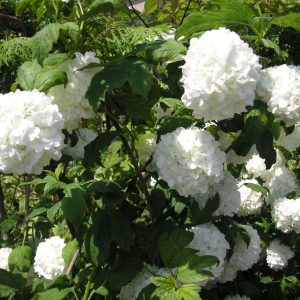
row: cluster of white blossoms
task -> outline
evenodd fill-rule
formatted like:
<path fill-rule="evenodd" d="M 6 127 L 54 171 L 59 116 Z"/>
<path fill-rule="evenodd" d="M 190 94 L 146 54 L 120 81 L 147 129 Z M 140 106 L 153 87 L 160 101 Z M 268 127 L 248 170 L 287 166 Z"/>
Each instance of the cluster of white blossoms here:
<path fill-rule="evenodd" d="M 34 260 L 34 270 L 38 275 L 43 277 L 47 279 L 53 279 L 58 276 L 63 274 L 65 267 L 65 262 L 62 256 L 62 250 L 66 245 L 63 239 L 58 236 L 54 236 L 40 243 L 37 248 L 36 253 Z"/>
<path fill-rule="evenodd" d="M 68 147 L 63 150 L 63 153 L 68 155 L 72 157 L 74 159 L 83 159 L 84 157 L 84 147 L 91 143 L 97 137 L 97 133 L 91 129 L 87 128 L 81 128 L 76 131 L 76 133 L 78 140 L 75 146 L 71 147 Z"/>
<path fill-rule="evenodd" d="M 267 200 L 268 203 L 272 203 L 275 199 L 277 199 L 281 197 L 284 197 L 290 193 L 296 191 L 297 187 L 297 180 L 295 174 L 291 171 L 285 167 L 281 167 L 276 168 L 272 171 L 271 171 L 264 184 L 264 186 L 268 188 L 270 192 L 270 196 Z"/>
<path fill-rule="evenodd" d="M 224 236 L 216 226 L 210 223 L 207 224 L 199 225 L 190 229 L 190 231 L 194 233 L 193 239 L 189 245 L 189 247 L 198 250 L 197 255 L 201 256 L 206 255 L 211 255 L 217 257 L 219 261 L 219 264 L 211 267 L 207 270 L 213 273 L 213 277 L 218 277 L 223 270 L 224 266 L 223 266 L 227 251 L 230 247 Z"/>
<path fill-rule="evenodd" d="M 59 66 L 67 73 L 68 78 L 68 82 L 66 86 L 62 85 L 56 86 L 51 88 L 47 94 L 54 96 L 54 103 L 57 104 L 65 122 L 65 127 L 70 133 L 79 126 L 81 119 L 88 119 L 94 116 L 94 112 L 85 96 L 86 93 L 92 78 L 99 70 L 99 68 L 89 67 L 89 65 L 98 64 L 100 63 L 99 59 L 95 57 L 95 52 L 88 52 L 83 55 L 83 54 L 77 52 L 74 59 L 67 60 Z"/>
<path fill-rule="evenodd" d="M 261 70 L 260 77 L 257 87 L 257 94 L 268 106 L 268 110 L 276 116 L 278 120 L 283 121 L 289 126 L 296 124 L 300 119 L 300 70 L 300 66 L 293 66 L 281 65 Z"/>
<path fill-rule="evenodd" d="M 280 135 L 277 141 L 276 140 L 276 144 L 283 147 L 289 151 L 292 152 L 296 151 L 297 147 L 298 149 L 300 145 L 300 129 L 299 124 L 296 124 L 295 128 L 294 128 L 293 132 L 287 135 L 283 129 L 281 129 Z"/>
<path fill-rule="evenodd" d="M 223 283 L 229 281 L 235 280 L 236 275 L 239 270 L 244 271 L 250 269 L 258 261 L 261 251 L 260 242 L 260 238 L 256 230 L 249 225 L 240 225 L 245 229 L 249 235 L 250 240 L 249 246 L 240 235 L 235 242 L 232 256 L 230 257 L 229 261 L 225 261 L 224 265 L 224 269 L 221 275 L 219 276 L 218 281 Z"/>
<path fill-rule="evenodd" d="M 30 92 L 17 90 L 16 92 L 12 92 L 5 94 L 0 94 L 0 121 L 2 125 L 0 131 L 0 171 L 7 174 L 12 172 L 14 175 L 31 174 L 40 174 L 44 166 L 48 165 L 51 159 L 58 160 L 61 158 L 61 152 L 64 146 L 64 137 L 62 130 L 64 126 L 64 122 L 57 105 L 53 104 L 52 98 L 36 90 Z"/>
<path fill-rule="evenodd" d="M 149 132 L 147 132 L 147 133 L 139 135 L 135 145 L 136 151 L 137 151 L 140 163 L 143 165 L 146 163 L 151 156 L 155 150 L 156 146 L 156 138 L 157 138 L 156 134 Z"/>
<path fill-rule="evenodd" d="M 247 171 L 247 173 L 255 177 L 259 177 L 263 178 L 266 172 L 266 170 L 265 159 L 261 158 L 258 154 L 255 154 L 246 162 L 245 167 Z"/>
<path fill-rule="evenodd" d="M 174 188 L 181 196 L 195 196 L 200 193 L 207 194 L 209 187 L 221 181 L 224 177 L 223 165 L 225 161 L 225 154 L 219 148 L 219 146 L 212 135 L 204 130 L 194 127 L 186 129 L 179 127 L 174 131 L 161 136 L 161 140 L 157 145 L 153 157 L 160 177 L 167 182 L 170 188 Z"/>
<path fill-rule="evenodd" d="M 0 248 L 0 269 L 3 269 L 9 271 L 9 267 L 8 260 L 10 253 L 11 255 L 12 249 L 10 248 Z"/>
<path fill-rule="evenodd" d="M 280 240 L 276 239 L 270 242 L 270 244 L 266 251 L 267 253 L 267 258 L 266 258 L 268 266 L 272 269 L 276 271 L 280 270 L 287 266 L 289 260 L 294 257 L 294 252 L 287 246 L 281 243 Z"/>
<path fill-rule="evenodd" d="M 222 215 L 229 216 L 233 216 L 237 211 L 240 206 L 241 200 L 240 192 L 238 191 L 238 187 L 236 179 L 232 176 L 230 172 L 224 170 L 224 179 L 210 188 L 208 194 L 200 194 L 194 197 L 202 210 L 210 197 L 214 197 L 218 193 L 220 201 L 219 208 L 215 211 L 213 215 L 217 216 Z"/>
<path fill-rule="evenodd" d="M 122 287 L 118 296 L 119 300 L 136 300 L 143 288 L 147 287 L 151 282 L 151 278 L 154 276 L 165 276 L 168 274 L 167 270 L 163 268 L 159 269 L 158 267 L 146 264 L 144 267 L 132 281 L 125 286 Z"/>
<path fill-rule="evenodd" d="M 230 296 L 227 296 L 223 299 L 226 300 L 252 300 L 248 297 L 243 295 L 242 296 L 238 295 L 228 295 Z"/>
<path fill-rule="evenodd" d="M 181 81 L 183 83 L 184 91 L 182 100 L 186 107 L 193 110 L 193 115 L 197 118 L 203 118 L 206 120 L 220 120 L 233 117 L 235 113 L 240 113 L 246 111 L 246 106 L 252 105 L 255 97 L 255 91 L 261 67 L 259 63 L 259 58 L 253 52 L 249 45 L 241 40 L 239 35 L 225 28 L 220 28 L 217 30 L 206 31 L 200 38 L 192 38 L 185 59 L 185 63 L 182 68 L 183 74 Z"/>
<path fill-rule="evenodd" d="M 239 182 L 239 190 L 241 199 L 241 203 L 239 208 L 238 211 L 238 215 L 241 216 L 246 216 L 254 214 L 259 214 L 263 205 L 264 205 L 264 200 L 261 194 L 262 193 L 260 193 L 245 185 L 247 183 L 259 185 L 259 183 L 254 179 L 248 179 L 250 180 L 246 180 Z"/>
<path fill-rule="evenodd" d="M 299 234 L 300 230 L 300 198 L 295 199 L 279 198 L 274 201 L 272 208 L 272 215 L 274 222 L 275 220 L 276 228 L 278 229 L 285 233 L 288 233 L 293 231 Z"/>

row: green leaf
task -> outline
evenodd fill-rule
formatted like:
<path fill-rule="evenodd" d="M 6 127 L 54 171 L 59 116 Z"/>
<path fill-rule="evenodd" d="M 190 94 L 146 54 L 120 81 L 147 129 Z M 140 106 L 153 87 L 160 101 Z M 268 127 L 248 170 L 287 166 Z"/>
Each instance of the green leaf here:
<path fill-rule="evenodd" d="M 293 28 L 298 31 L 300 31 L 300 12 L 290 12 L 284 15 L 275 16 L 271 23 L 281 27 L 289 27 Z"/>
<path fill-rule="evenodd" d="M 64 197 L 61 201 L 61 208 L 66 219 L 68 219 L 78 230 L 82 223 L 87 207 L 85 200 L 85 192 L 78 188 L 74 188 L 76 189 L 71 189 L 71 196 L 69 197 Z"/>
<path fill-rule="evenodd" d="M 272 165 L 276 162 L 276 151 L 273 146 L 273 136 L 271 132 L 269 131 L 265 131 L 262 135 L 260 140 L 256 144 L 257 150 L 261 158 L 265 159 L 266 168 L 269 169 L 270 169 Z"/>
<path fill-rule="evenodd" d="M 191 126 L 194 122 L 193 118 L 189 117 L 190 116 L 180 117 L 176 117 L 170 116 L 172 117 L 165 117 L 161 119 L 159 123 L 160 125 L 159 129 L 158 130 L 158 136 L 160 136 L 170 132 L 172 132 L 178 128 L 179 127 L 187 128 Z"/>
<path fill-rule="evenodd" d="M 156 64 L 167 61 L 171 61 L 177 58 L 180 54 L 184 54 L 186 52 L 186 48 L 181 42 L 171 39 L 167 39 L 169 40 L 158 40 L 148 43 L 147 44 L 140 47 L 133 53 L 135 53 L 137 57 L 141 57 L 146 59 L 146 60 Z"/>
<path fill-rule="evenodd" d="M 33 263 L 33 252 L 31 247 L 27 246 L 19 246 L 15 248 L 14 248 L 9 257 L 8 261 L 10 270 L 13 272 L 28 272 L 30 269 Z"/>
<path fill-rule="evenodd" d="M 56 202 L 53 206 L 52 204 L 52 207 L 47 210 L 47 217 L 52 224 L 54 224 L 55 220 L 55 218 L 61 208 L 61 201 L 58 201 L 60 202 Z"/>
<path fill-rule="evenodd" d="M 201 300 L 201 298 L 199 294 L 200 288 L 201 287 L 197 284 L 196 284 L 190 283 L 192 284 L 185 284 L 180 287 L 177 291 L 177 294 L 179 299 L 188 300 Z"/>
<path fill-rule="evenodd" d="M 260 193 L 264 196 L 266 196 L 264 197 L 268 196 L 269 193 L 267 189 L 266 188 L 261 186 L 257 184 L 249 183 L 245 183 L 244 185 L 249 188 L 255 191 Z"/>
<path fill-rule="evenodd" d="M 282 54 L 281 50 L 279 46 L 279 45 L 272 41 L 271 40 L 262 38 L 261 41 L 262 43 L 265 47 L 273 49 L 278 56 L 281 56 Z"/>
<path fill-rule="evenodd" d="M 159 5 L 159 0 L 146 0 L 145 3 L 144 8 L 145 14 L 149 14 L 154 12 L 158 9 Z"/>
<path fill-rule="evenodd" d="M 159 288 L 161 294 L 168 292 L 175 291 L 176 285 L 176 280 L 172 275 L 168 275 L 167 277 L 158 276 L 156 277 L 152 277 L 151 280 L 154 285 Z"/>
<path fill-rule="evenodd" d="M 54 44 L 58 41 L 61 31 L 68 35 L 72 40 L 76 40 L 79 31 L 79 27 L 75 23 L 69 22 L 63 24 L 55 23 L 51 23 L 47 25 L 42 29 L 35 34 L 32 38 L 33 49 L 33 56 L 39 61 L 37 62 L 41 63 L 45 57 L 46 58 L 48 54 L 52 49 Z"/>
<path fill-rule="evenodd" d="M 68 59 L 68 55 L 65 53 L 52 53 L 54 54 L 49 54 L 48 57 L 45 58 L 43 62 L 43 67 L 49 67 L 56 66 L 62 63 L 66 60 Z"/>
<path fill-rule="evenodd" d="M 173 98 L 161 98 L 159 101 L 159 103 L 162 103 L 173 110 L 176 110 L 180 108 L 184 107 L 183 102 L 181 100 Z"/>
<path fill-rule="evenodd" d="M 34 61 L 26 62 L 18 69 L 17 77 L 17 81 L 23 90 L 29 90 L 37 89 L 42 92 L 46 92 L 53 86 L 62 84 L 66 84 L 68 80 L 67 75 L 64 71 L 58 68 L 54 67 L 50 67 L 42 68 L 35 59 Z"/>
<path fill-rule="evenodd" d="M 244 1 L 240 0 L 213 0 L 211 2 L 219 7 L 219 9 L 215 11 L 209 11 L 205 10 L 191 14 L 185 18 L 183 24 L 177 28 L 176 33 L 176 38 L 183 36 L 188 37 L 193 34 L 199 32 L 212 29 L 218 28 L 224 26 L 228 28 L 246 26 L 250 26 L 253 13 L 251 9 L 246 5 Z"/>
<path fill-rule="evenodd" d="M 81 16 L 80 19 L 82 21 L 94 16 L 100 13 L 108 13 L 121 11 L 130 13 L 129 12 L 129 10 L 127 6 L 124 1 L 118 0 L 94 0 L 90 7 L 88 11 Z"/>
<path fill-rule="evenodd" d="M 16 290 L 20 291 L 21 290 L 25 287 L 27 281 L 22 275 L 9 272 L 3 269 L 0 269 L 0 285 L 3 286 Z"/>
<path fill-rule="evenodd" d="M 72 241 L 68 242 L 64 248 L 63 248 L 62 252 L 62 256 L 65 262 L 65 265 L 68 267 L 70 264 L 76 252 L 79 248 L 79 245 L 77 240 L 75 239 Z"/>
<path fill-rule="evenodd" d="M 152 80 L 152 76 L 149 69 L 147 65 L 143 60 L 131 57 L 124 57 L 124 58 L 108 62 L 101 71 L 94 76 L 88 89 L 86 96 L 90 103 L 93 108 L 97 110 L 100 102 L 100 100 L 104 100 L 106 91 L 109 92 L 122 87 L 127 81 L 131 89 L 134 94 L 139 95 L 146 97 L 151 88 Z"/>
<path fill-rule="evenodd" d="M 178 268 L 177 275 L 178 280 L 182 282 L 183 283 L 194 283 L 209 279 L 212 275 L 211 273 L 203 269 L 211 267 L 219 262 L 217 258 L 213 256 L 199 256 L 195 255 L 190 258 L 186 263 Z"/>
<path fill-rule="evenodd" d="M 34 299 L 39 300 L 50 300 L 48 299 L 55 300 L 61 300 L 66 299 L 66 298 L 69 294 L 74 292 L 74 288 L 72 287 L 68 287 L 70 288 L 61 289 L 61 290 L 58 288 L 52 288 L 40 293 L 38 293 Z"/>

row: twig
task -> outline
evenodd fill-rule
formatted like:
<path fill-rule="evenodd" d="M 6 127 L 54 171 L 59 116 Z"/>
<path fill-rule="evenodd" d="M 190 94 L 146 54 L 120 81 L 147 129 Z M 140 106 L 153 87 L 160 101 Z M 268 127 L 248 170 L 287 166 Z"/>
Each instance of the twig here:
<path fill-rule="evenodd" d="M 24 216 L 24 221 L 25 219 L 24 228 L 24 235 L 22 245 L 24 245 L 26 240 L 27 240 L 28 236 L 28 229 L 29 231 L 28 224 L 28 219 L 30 203 L 30 197 L 31 189 L 30 185 L 31 177 L 29 174 L 26 179 L 28 184 L 25 185 L 25 199 Z"/>
<path fill-rule="evenodd" d="M 75 253 L 66 272 L 66 275 L 69 275 L 71 272 L 80 254 L 79 248 Z"/>
<path fill-rule="evenodd" d="M 0 13 L 0 16 L 3 17 L 14 20 L 20 22 L 22 22 L 22 20 L 17 17 L 9 15 L 2 13 Z"/>
<path fill-rule="evenodd" d="M 149 26 L 140 15 L 136 10 L 133 5 L 132 1 L 130 0 L 128 0 L 134 13 L 140 20 L 145 26 L 145 27 L 149 28 Z"/>
<path fill-rule="evenodd" d="M 4 202 L 4 195 L 1 182 L 0 180 L 0 220 L 5 217 L 6 213 Z M 7 233 L 3 233 L 2 239 L 5 240 L 9 239 L 8 238 L 8 234 Z"/>
<path fill-rule="evenodd" d="M 193 0 L 189 0 L 188 4 L 186 8 L 183 16 L 180 22 L 179 26 L 181 26 L 186 16 L 190 5 L 192 1 Z"/>

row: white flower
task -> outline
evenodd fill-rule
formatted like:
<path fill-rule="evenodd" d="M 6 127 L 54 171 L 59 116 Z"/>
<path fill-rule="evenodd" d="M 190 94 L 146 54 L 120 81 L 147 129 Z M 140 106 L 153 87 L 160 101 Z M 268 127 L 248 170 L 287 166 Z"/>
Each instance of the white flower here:
<path fill-rule="evenodd" d="M 300 198 L 294 199 L 280 198 L 276 200 L 275 199 L 272 209 L 272 215 L 274 222 L 275 220 L 276 228 L 278 229 L 285 233 L 291 232 L 294 231 L 299 234 L 300 230 Z"/>
<path fill-rule="evenodd" d="M 228 243 L 225 238 L 225 237 L 215 225 L 211 224 L 202 224 L 204 225 L 199 225 L 190 229 L 190 231 L 194 233 L 194 237 L 188 247 L 198 250 L 197 255 L 201 256 L 206 255 L 216 256 L 219 260 L 219 264 L 212 267 L 208 269 L 215 277 L 219 276 L 223 270 L 224 258 L 225 260 L 227 250 L 230 248 Z"/>
<path fill-rule="evenodd" d="M 63 239 L 58 236 L 54 236 L 40 243 L 37 248 L 36 253 L 34 260 L 34 269 L 37 274 L 47 279 L 53 279 L 58 276 L 63 274 L 65 268 L 65 264 L 64 260 L 62 256 L 62 250 L 66 245 Z"/>
<path fill-rule="evenodd" d="M 143 165 L 146 163 L 155 150 L 156 146 L 156 134 L 149 132 L 147 132 L 147 133 L 139 135 L 135 145 L 139 158 L 140 163 Z"/>
<path fill-rule="evenodd" d="M 237 211 L 240 205 L 241 200 L 240 193 L 238 190 L 238 186 L 235 178 L 227 171 L 224 172 L 225 177 L 223 180 L 211 187 L 208 194 L 200 194 L 195 197 L 195 199 L 198 203 L 200 208 L 203 209 L 206 203 L 209 198 L 215 196 L 217 192 L 219 194 L 220 204 L 218 208 L 213 215 L 218 216 L 218 215 L 233 216 Z"/>
<path fill-rule="evenodd" d="M 204 130 L 195 127 L 187 129 L 180 127 L 174 131 L 161 136 L 161 140 L 157 145 L 154 155 L 154 161 L 158 169 L 159 176 L 168 183 L 169 187 L 176 189 L 181 196 L 194 196 L 200 193 L 206 193 L 210 187 L 222 180 L 224 176 L 223 165 L 225 161 L 225 154 L 219 149 L 218 144 L 212 136 Z"/>
<path fill-rule="evenodd" d="M 276 168 L 269 173 L 265 183 L 264 182 L 264 186 L 268 188 L 270 192 L 270 196 L 267 200 L 268 203 L 272 203 L 275 199 L 282 197 L 284 197 L 290 193 L 296 191 L 297 187 L 297 180 L 295 174 L 291 171 L 289 170 L 285 167 L 278 167 L 280 168 Z"/>
<path fill-rule="evenodd" d="M 159 269 L 159 268 L 155 266 L 145 265 L 145 266 L 131 282 L 127 285 L 122 287 L 120 291 L 119 298 L 121 300 L 133 300 L 137 299 L 138 295 L 139 295 L 143 288 L 150 284 L 151 284 L 151 278 L 154 276 L 165 276 L 168 274 L 167 270 L 163 268 Z"/>
<path fill-rule="evenodd" d="M 195 117 L 210 120 L 214 119 L 219 120 L 225 119 L 233 117 L 235 113 L 240 113 L 246 111 L 246 106 L 252 105 L 255 97 L 255 90 L 257 81 L 259 77 L 260 65 L 257 57 L 247 43 L 243 42 L 237 34 L 225 28 L 221 28 L 205 32 L 200 38 L 192 38 L 190 42 L 190 46 L 185 57 L 185 64 L 182 68 L 183 72 L 182 82 L 184 87 L 184 92 L 182 100 L 187 108 L 192 109 Z"/>
<path fill-rule="evenodd" d="M 288 135 L 286 135 L 285 131 L 282 129 L 279 137 L 275 144 L 277 144 L 283 147 L 289 151 L 292 152 L 296 151 L 296 150 L 300 145 L 300 128 L 299 126 L 295 126 L 294 131 Z"/>
<path fill-rule="evenodd" d="M 281 244 L 280 240 L 276 239 L 272 241 L 267 249 L 267 263 L 271 269 L 277 271 L 287 266 L 289 260 L 294 257 L 294 252 L 287 246 L 283 244 Z"/>
<path fill-rule="evenodd" d="M 9 267 L 8 260 L 10 253 L 11 255 L 12 249 L 10 248 L 0 248 L 0 269 L 3 269 L 9 271 Z"/>
<path fill-rule="evenodd" d="M 245 183 L 250 183 L 258 185 L 260 184 L 255 179 L 251 179 L 249 180 L 245 180 L 240 182 L 239 185 L 239 190 L 241 198 L 241 204 L 238 211 L 238 215 L 241 216 L 247 216 L 253 214 L 259 214 L 264 203 L 264 199 L 260 193 L 246 186 Z"/>
<path fill-rule="evenodd" d="M 238 270 L 244 271 L 249 269 L 258 261 L 260 254 L 261 250 L 260 243 L 260 238 L 256 230 L 249 225 L 241 225 L 246 230 L 250 237 L 250 242 L 248 246 L 241 236 L 238 237 L 235 243 L 232 256 L 230 257 L 229 261 L 225 261 L 224 270 L 217 280 L 221 282 L 231 281 L 235 279 Z"/>
<path fill-rule="evenodd" d="M 75 146 L 71 147 L 67 147 L 63 152 L 68 155 L 72 157 L 74 159 L 83 159 L 84 157 L 84 147 L 91 143 L 97 136 L 97 133 L 91 129 L 85 128 L 81 128 L 76 131 L 76 132 L 78 139 L 78 140 Z"/>
<path fill-rule="evenodd" d="M 247 162 L 245 166 L 246 170 L 247 170 L 248 174 L 252 175 L 255 177 L 263 177 L 266 171 L 265 159 L 262 159 L 258 154 L 254 154 Z"/>
<path fill-rule="evenodd" d="M 230 295 L 232 296 L 227 296 L 223 299 L 226 300 L 252 300 L 248 297 L 243 295 L 242 296 L 238 295 Z"/>
<path fill-rule="evenodd" d="M 100 62 L 93 52 L 88 52 L 83 55 L 77 52 L 74 59 L 68 60 L 62 63 L 60 67 L 67 73 L 68 78 L 68 82 L 66 86 L 61 85 L 53 87 L 50 89 L 48 94 L 54 96 L 54 102 L 57 104 L 65 122 L 65 128 L 71 133 L 73 129 L 77 129 L 82 118 L 87 119 L 94 116 L 94 112 L 88 101 L 85 97 L 85 95 L 90 84 L 92 78 L 99 70 L 99 68 L 88 68 L 81 70 L 91 64 L 97 64 Z"/>
<path fill-rule="evenodd" d="M 277 118 L 277 120 L 283 121 L 289 126 L 293 125 L 297 122 L 299 122 L 300 116 L 300 67 L 294 66 L 281 65 L 261 70 L 260 77 L 257 87 L 257 94 L 268 106 L 268 110 L 274 114 Z"/>
<path fill-rule="evenodd" d="M 36 90 L 30 91 L 22 91 L 18 90 L 4 95 L 0 94 L 0 121 L 2 125 L 0 129 L 0 171 L 4 173 L 13 173 L 14 175 L 31 174 L 40 174 L 44 166 L 48 165 L 51 159 L 58 160 L 61 158 L 61 151 L 64 146 L 64 135 L 62 134 L 63 124 L 62 117 L 56 105 L 52 103 L 52 98 Z"/>

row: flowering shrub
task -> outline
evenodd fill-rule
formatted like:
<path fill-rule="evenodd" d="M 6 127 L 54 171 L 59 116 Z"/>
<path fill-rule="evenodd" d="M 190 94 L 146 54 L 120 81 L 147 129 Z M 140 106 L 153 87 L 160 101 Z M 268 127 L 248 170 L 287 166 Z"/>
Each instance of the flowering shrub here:
<path fill-rule="evenodd" d="M 282 300 L 299 298 L 300 284 L 300 195 L 299 182 L 300 112 L 299 1 L 263 1 L 241 0 L 199 1 L 166 1 L 146 0 L 143 13 L 136 10 L 133 1 L 106 0 L 88 1 L 70 1 L 54 0 L 22 1 L 0 1 L 2 28 L 0 46 L 0 119 L 2 123 L 0 137 L 0 298 L 16 300 L 70 299 L 173 300 L 220 299 Z"/>

